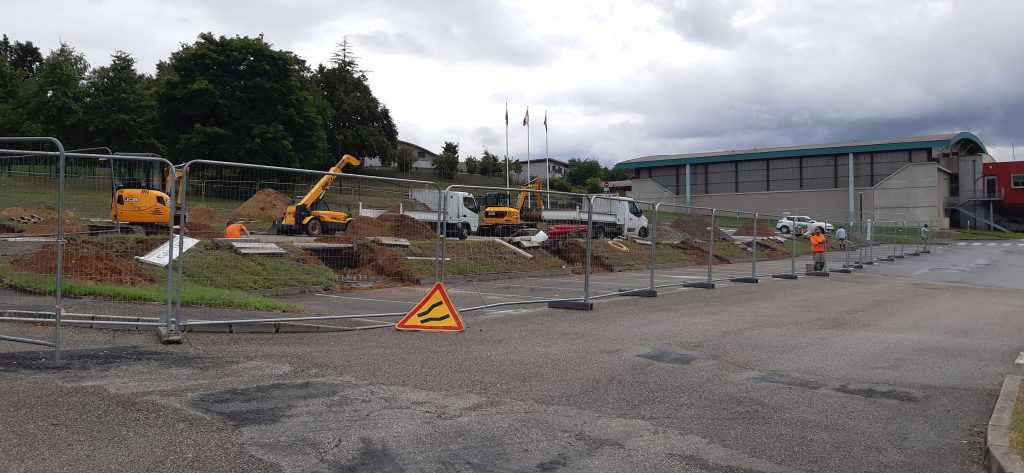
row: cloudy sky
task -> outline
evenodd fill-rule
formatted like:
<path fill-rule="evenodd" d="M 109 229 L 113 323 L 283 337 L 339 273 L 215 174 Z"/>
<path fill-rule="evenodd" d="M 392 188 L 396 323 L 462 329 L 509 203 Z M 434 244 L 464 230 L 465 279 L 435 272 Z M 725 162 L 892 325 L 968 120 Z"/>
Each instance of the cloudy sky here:
<path fill-rule="evenodd" d="M 1024 145 L 1024 2 L 1009 0 L 882 1 L 766 0 L 445 0 L 434 2 L 387 0 L 165 0 L 5 0 L 0 29 L 14 40 L 32 40 L 46 52 L 63 40 L 83 52 L 94 67 L 106 64 L 118 48 L 136 56 L 141 71 L 153 73 L 156 63 L 206 30 L 219 35 L 264 35 L 275 47 L 295 52 L 312 65 L 325 62 L 343 37 L 348 36 L 376 94 L 391 110 L 403 139 L 439 151 L 445 140 L 460 142 L 463 157 L 489 151 L 505 154 L 505 102 L 509 111 L 509 154 L 520 159 L 527 156 L 527 130 L 521 124 L 528 105 L 531 117 L 530 156 L 545 156 L 544 112 L 549 119 L 549 153 L 552 158 L 595 157 L 607 164 L 648 155 L 877 139 L 960 131 L 974 131 L 998 160 L 1012 160 L 1011 144 Z"/>

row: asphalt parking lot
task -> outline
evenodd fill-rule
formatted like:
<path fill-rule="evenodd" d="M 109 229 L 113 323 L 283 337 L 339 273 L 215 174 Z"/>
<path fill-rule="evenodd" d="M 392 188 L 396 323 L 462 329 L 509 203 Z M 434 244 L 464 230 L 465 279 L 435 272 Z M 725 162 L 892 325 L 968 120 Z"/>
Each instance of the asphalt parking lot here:
<path fill-rule="evenodd" d="M 183 345 L 161 346 L 150 332 L 65 329 L 66 361 L 57 367 L 44 359 L 49 355 L 24 345 L 0 344 L 0 438 L 2 471 L 183 471 L 684 471 L 689 472 L 980 471 L 980 439 L 1004 374 L 1022 374 L 1013 359 L 1023 347 L 1020 291 L 921 280 L 958 261 L 999 260 L 974 269 L 981 274 L 1021 258 L 1001 245 L 949 246 L 929 255 L 824 278 L 721 284 L 715 290 L 667 288 L 656 298 L 609 298 L 588 312 L 557 310 L 531 305 L 468 315 L 466 332 L 459 334 L 404 333 L 391 330 L 306 334 L 190 334 Z M 520 285 L 538 297 L 559 292 L 562 279 L 493 282 L 494 294 Z M 639 275 L 607 272 L 593 277 L 610 289 Z M 42 337 L 46 327 L 3 325 L 6 334 Z M 665 273 L 665 277 L 699 275 L 700 267 Z M 415 291 L 396 291 L 392 298 L 416 298 Z"/>

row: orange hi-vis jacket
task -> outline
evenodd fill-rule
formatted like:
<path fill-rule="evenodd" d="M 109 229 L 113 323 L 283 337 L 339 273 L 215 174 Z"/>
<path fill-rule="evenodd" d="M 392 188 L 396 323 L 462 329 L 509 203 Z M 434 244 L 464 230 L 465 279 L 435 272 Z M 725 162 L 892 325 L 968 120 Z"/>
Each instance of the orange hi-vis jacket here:
<path fill-rule="evenodd" d="M 230 225 L 226 228 L 224 238 L 242 238 L 242 229 L 246 228 L 242 224 L 235 223 Z"/>
<path fill-rule="evenodd" d="M 811 245 L 811 249 L 813 253 L 821 252 L 825 252 L 825 247 L 826 237 L 823 235 L 813 235 L 810 237 Z"/>

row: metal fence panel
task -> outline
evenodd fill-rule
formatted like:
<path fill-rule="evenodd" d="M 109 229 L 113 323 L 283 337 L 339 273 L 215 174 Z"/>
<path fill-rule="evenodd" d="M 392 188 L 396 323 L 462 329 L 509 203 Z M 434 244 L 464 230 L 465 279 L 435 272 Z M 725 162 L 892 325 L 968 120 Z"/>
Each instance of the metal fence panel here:
<path fill-rule="evenodd" d="M 472 194 L 480 204 L 480 223 L 475 236 L 465 241 L 444 240 L 442 246 L 442 279 L 458 291 L 476 298 L 468 304 L 473 311 L 512 305 L 546 304 L 550 307 L 584 309 L 591 307 L 592 285 L 607 286 L 607 282 L 592 281 L 594 263 L 592 252 L 594 242 L 612 237 L 617 230 L 601 221 L 601 211 L 596 224 L 590 195 L 543 190 L 537 182 L 517 188 L 454 185 L 447 188 L 447 193 Z"/>
<path fill-rule="evenodd" d="M 186 235 L 199 241 L 178 263 L 177 306 L 184 325 L 208 325 L 228 321 L 244 323 L 287 321 L 344 321 L 351 327 L 357 318 L 402 316 L 415 301 L 378 295 L 359 296 L 360 291 L 411 285 L 438 279 L 439 232 L 447 231 L 453 237 L 466 237 L 473 230 L 469 214 L 461 219 L 466 225 L 442 225 L 445 196 L 436 183 L 358 174 L 359 158 L 344 157 L 330 170 L 320 171 L 202 160 L 189 162 L 181 168 L 184 191 L 182 206 L 187 215 Z M 213 306 L 231 311 L 190 311 L 189 305 Z M 469 211 L 475 203 L 459 200 L 459 207 Z M 280 317 L 268 317 L 266 312 L 282 312 Z"/>

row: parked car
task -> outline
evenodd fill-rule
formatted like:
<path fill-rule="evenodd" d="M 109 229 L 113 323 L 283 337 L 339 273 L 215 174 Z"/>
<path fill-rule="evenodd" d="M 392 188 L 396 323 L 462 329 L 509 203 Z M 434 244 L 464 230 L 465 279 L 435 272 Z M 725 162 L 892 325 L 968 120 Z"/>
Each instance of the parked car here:
<path fill-rule="evenodd" d="M 778 221 L 776 228 L 782 233 L 787 234 L 796 229 L 800 229 L 800 232 L 806 232 L 813 231 L 814 228 L 821 228 L 823 232 L 828 233 L 834 231 L 834 225 L 819 221 L 806 216 L 792 216 L 785 217 Z"/>

